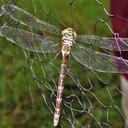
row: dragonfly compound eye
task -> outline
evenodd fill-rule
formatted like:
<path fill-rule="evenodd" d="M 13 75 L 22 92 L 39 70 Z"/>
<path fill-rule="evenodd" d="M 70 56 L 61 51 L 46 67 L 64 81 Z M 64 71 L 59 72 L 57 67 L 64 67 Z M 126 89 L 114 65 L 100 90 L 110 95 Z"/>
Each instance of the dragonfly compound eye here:
<path fill-rule="evenodd" d="M 68 29 L 64 29 L 62 32 L 63 37 L 64 36 L 68 35 L 69 36 L 74 36 L 76 38 L 77 35 L 73 28 L 66 28 Z"/>

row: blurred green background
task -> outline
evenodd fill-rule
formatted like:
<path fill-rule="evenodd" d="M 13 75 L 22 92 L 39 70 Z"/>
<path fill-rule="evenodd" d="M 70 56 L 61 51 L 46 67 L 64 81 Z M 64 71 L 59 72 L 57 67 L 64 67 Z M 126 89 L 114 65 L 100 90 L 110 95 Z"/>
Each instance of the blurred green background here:
<path fill-rule="evenodd" d="M 19 48 L 8 41 L 4 38 L 0 38 L 0 128 L 50 128 L 54 126 L 52 126 L 53 120 L 53 115 L 49 112 L 47 108 L 44 104 L 44 101 L 42 95 L 42 91 L 43 85 L 41 85 L 41 88 L 39 87 L 33 78 L 31 73 L 30 66 L 26 60 L 23 53 L 23 49 Z M 102 0 L 103 7 L 94 0 L 76 0 L 72 6 L 70 5 L 68 0 L 44 0 L 46 1 L 40 0 L 18 0 L 15 4 L 20 7 L 38 17 L 39 19 L 44 20 L 59 27 L 59 28 L 63 29 L 67 26 L 74 26 L 78 34 L 95 34 L 103 36 L 111 36 L 111 33 L 107 26 L 98 19 L 102 19 L 105 21 L 111 26 L 111 22 L 109 18 L 103 9 L 104 6 L 109 13 L 109 1 Z M 124 122 L 122 116 L 116 108 L 117 107 L 121 108 L 120 102 L 121 95 L 115 87 L 119 88 L 119 82 L 118 77 L 115 73 L 114 75 L 109 74 L 97 73 L 101 79 L 108 82 L 110 84 L 106 85 L 102 82 L 92 73 L 88 72 L 88 73 L 81 76 L 81 80 L 87 85 L 90 85 L 86 78 L 89 78 L 92 83 L 93 87 L 92 92 L 106 105 L 111 106 L 109 116 L 109 125 L 113 128 L 121 128 L 124 126 Z M 96 105 L 92 113 L 99 122 L 100 123 L 107 122 L 107 109 L 106 109 L 99 105 Z M 83 119 L 83 117 L 79 117 L 79 121 L 86 125 L 90 122 L 86 118 L 85 114 Z M 90 99 L 92 104 L 98 104 L 98 103 L 95 99 L 91 94 L 87 94 Z M 11 3 L 10 0 L 5 1 L 0 0 L 0 6 L 6 3 Z M 0 22 L 1 25 L 8 20 L 1 17 Z M 96 123 L 92 123 L 92 128 L 97 128 L 100 126 Z M 76 67 L 71 70 L 79 71 Z M 107 128 L 109 126 L 105 125 L 103 127 Z M 38 65 L 35 69 L 39 70 Z M 46 93 L 46 97 L 50 95 Z M 111 95 L 109 95 L 108 90 L 109 90 Z M 83 72 L 79 72 L 80 75 Z M 51 100 L 49 97 L 49 103 Z M 67 127 L 71 126 L 65 125 Z M 78 126 L 74 126 L 77 128 Z"/>

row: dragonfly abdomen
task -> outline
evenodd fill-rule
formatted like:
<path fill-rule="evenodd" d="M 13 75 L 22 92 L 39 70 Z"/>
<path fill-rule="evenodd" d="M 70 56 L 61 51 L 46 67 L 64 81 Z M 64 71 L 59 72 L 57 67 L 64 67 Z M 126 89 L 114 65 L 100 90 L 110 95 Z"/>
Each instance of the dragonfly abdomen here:
<path fill-rule="evenodd" d="M 66 69 L 67 62 L 66 64 L 67 61 L 63 61 L 64 59 L 62 61 L 60 72 L 59 80 L 57 92 L 56 105 L 54 117 L 54 126 L 58 126 L 56 125 L 58 124 L 61 112 L 62 97 L 64 86 L 64 81 Z"/>

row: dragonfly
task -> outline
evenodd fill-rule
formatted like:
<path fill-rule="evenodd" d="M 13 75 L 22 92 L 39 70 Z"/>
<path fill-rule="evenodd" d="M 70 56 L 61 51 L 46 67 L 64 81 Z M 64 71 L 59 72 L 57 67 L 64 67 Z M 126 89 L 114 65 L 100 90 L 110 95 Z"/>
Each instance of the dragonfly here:
<path fill-rule="evenodd" d="M 128 73 L 128 60 L 122 58 L 121 56 L 119 57 L 109 54 L 103 52 L 97 51 L 91 48 L 84 45 L 85 44 L 96 46 L 102 49 L 109 50 L 114 50 L 119 52 L 122 51 L 127 51 L 128 49 L 128 38 L 122 38 L 116 37 L 118 38 L 110 37 L 103 37 L 91 35 L 77 35 L 74 28 L 70 27 L 67 28 L 62 31 L 61 29 L 47 22 L 41 20 L 34 16 L 30 13 L 24 10 L 17 6 L 11 4 L 9 5 L 3 5 L 1 8 L 2 10 L 0 14 L 1 17 L 5 15 L 9 15 L 11 19 L 21 24 L 30 28 L 42 31 L 48 31 L 49 33 L 53 33 L 58 35 L 57 37 L 45 35 L 41 35 L 30 31 L 28 31 L 5 24 L 1 26 L 0 27 L 0 36 L 5 38 L 11 42 L 24 49 L 26 49 L 32 52 L 43 53 L 57 54 L 59 49 L 60 50 L 61 50 L 62 56 L 62 60 L 60 68 L 60 73 L 57 91 L 56 101 L 53 126 L 57 126 L 58 125 L 60 118 L 62 105 L 62 98 L 64 86 L 64 81 L 66 74 L 67 64 L 69 56 L 73 58 L 81 64 L 87 68 L 93 70 L 100 72 L 117 73 Z M 57 46 L 58 42 L 61 47 L 61 48 Z"/>

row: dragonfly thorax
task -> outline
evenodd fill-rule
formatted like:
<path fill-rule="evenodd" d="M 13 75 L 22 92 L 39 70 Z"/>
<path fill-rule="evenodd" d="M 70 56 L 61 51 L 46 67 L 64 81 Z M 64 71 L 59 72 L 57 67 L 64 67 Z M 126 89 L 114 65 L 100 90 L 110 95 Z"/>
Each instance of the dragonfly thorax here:
<path fill-rule="evenodd" d="M 75 43 L 75 37 L 76 39 L 77 35 L 73 28 L 66 28 L 68 29 L 64 29 L 62 32 L 62 45 L 66 44 L 70 46 L 74 45 L 73 44 L 74 41 Z"/>
<path fill-rule="evenodd" d="M 70 54 L 71 48 L 71 47 L 75 41 L 75 39 L 77 35 L 73 28 L 66 28 L 68 29 L 64 29 L 62 32 L 62 53 L 63 57 L 65 54 L 66 56 Z"/>

